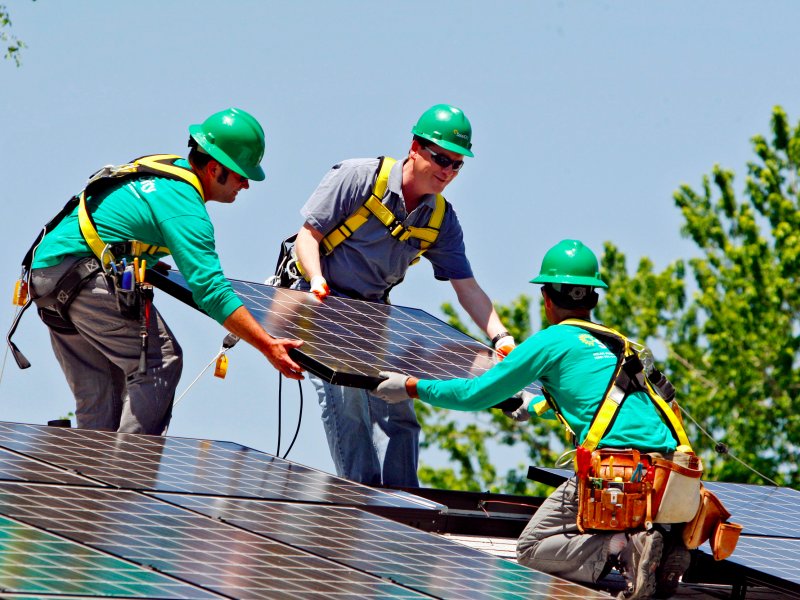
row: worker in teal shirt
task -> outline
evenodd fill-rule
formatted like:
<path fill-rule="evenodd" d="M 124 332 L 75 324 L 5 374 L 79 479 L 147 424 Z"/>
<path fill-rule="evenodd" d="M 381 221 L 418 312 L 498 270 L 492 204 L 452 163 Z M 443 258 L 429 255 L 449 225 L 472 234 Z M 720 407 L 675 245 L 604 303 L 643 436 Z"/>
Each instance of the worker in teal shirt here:
<path fill-rule="evenodd" d="M 574 433 L 576 445 L 583 442 L 615 371 L 618 357 L 598 339 L 579 326 L 559 323 L 568 319 L 588 321 L 599 298 L 595 289 L 608 287 L 599 276 L 597 259 L 590 249 L 577 240 L 564 240 L 550 250 L 544 258 L 540 275 L 531 281 L 541 284 L 546 316 L 551 325 L 523 342 L 501 362 L 476 379 L 420 380 L 400 373 L 386 372 L 381 374 L 386 378 L 372 393 L 390 403 L 410 396 L 439 407 L 470 411 L 485 410 L 516 394 L 523 404 L 508 415 L 522 422 L 530 417 L 529 409 L 543 398 L 519 390 L 539 380 L 554 401 L 567 425 Z M 670 537 L 667 552 L 662 531 L 580 533 L 577 524 L 577 502 L 575 481 L 571 478 L 551 495 L 533 517 L 518 541 L 519 563 L 578 582 L 595 583 L 616 566 L 629 580 L 623 598 L 647 598 L 656 592 L 663 598 L 673 591 L 679 576 L 689 565 L 689 552 Z M 610 428 L 602 438 L 598 447 L 613 448 L 631 448 L 648 452 L 672 453 L 679 444 L 644 391 L 636 391 L 627 396 Z M 556 414 L 551 410 L 542 416 Z"/>
<path fill-rule="evenodd" d="M 120 280 L 113 284 L 110 262 L 103 267 L 105 250 L 116 247 L 115 258 L 131 264 L 137 253 L 133 239 L 151 250 L 138 257 L 150 266 L 169 253 L 188 284 L 197 305 L 229 331 L 256 347 L 283 375 L 302 380 L 301 368 L 287 353 L 303 342 L 269 336 L 244 306 L 225 277 L 215 247 L 214 230 L 204 202 L 234 203 L 239 191 L 266 177 L 260 165 L 265 149 L 264 131 L 256 119 L 244 110 L 232 108 L 212 115 L 201 124 L 190 126 L 189 160 L 167 154 L 144 157 L 120 169 L 104 168 L 100 176 L 86 186 L 85 207 L 92 220 L 97 242 L 85 230 L 79 207 L 61 216 L 60 222 L 51 224 L 30 258 L 30 294 L 50 332 L 52 346 L 76 400 L 77 427 L 134 433 L 161 434 L 166 431 L 182 366 L 182 349 L 156 309 L 151 306 L 147 327 L 146 357 L 142 359 L 140 314 L 121 314 Z"/>

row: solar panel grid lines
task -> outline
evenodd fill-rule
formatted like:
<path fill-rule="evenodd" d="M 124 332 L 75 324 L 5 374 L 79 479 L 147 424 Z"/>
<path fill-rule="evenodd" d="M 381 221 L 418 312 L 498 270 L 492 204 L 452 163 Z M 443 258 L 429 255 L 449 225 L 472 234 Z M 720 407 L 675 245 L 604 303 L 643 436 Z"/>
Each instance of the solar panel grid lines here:
<path fill-rule="evenodd" d="M 285 597 L 326 598 L 336 596 L 351 598 L 403 598 L 420 596 L 412 592 L 297 549 L 133 491 L 85 488 L 8 482 L 0 484 L 0 513 L 36 527 L 45 527 L 56 534 L 93 548 L 157 570 L 185 582 L 236 598 L 274 598 Z"/>
<path fill-rule="evenodd" d="M 742 535 L 753 535 L 800 539 L 800 491 L 791 488 L 719 482 L 704 482 L 705 486 L 719 497 L 725 507 L 732 515 L 730 520 L 743 525 Z M 800 554 L 797 559 L 800 564 Z"/>
<path fill-rule="evenodd" d="M 732 556 L 726 559 L 730 562 L 792 582 L 800 586 L 800 539 L 794 538 L 782 538 L 742 535 Z"/>
<path fill-rule="evenodd" d="M 11 450 L 0 448 L 0 481 L 30 481 L 48 483 L 58 483 L 80 485 L 100 486 L 102 484 L 80 475 L 26 455 L 17 453 Z"/>
<path fill-rule="evenodd" d="M 608 596 L 472 549 L 438 536 L 379 517 L 355 508 L 336 506 L 325 507 L 239 499 L 157 494 L 159 498 L 225 521 L 241 528 L 307 551 L 346 566 L 391 580 L 433 597 L 482 599 L 541 598 L 575 599 L 604 598 Z"/>
<path fill-rule="evenodd" d="M 111 597 L 122 598 L 184 599 L 191 598 L 204 599 L 221 597 L 216 594 L 203 590 L 121 559 L 5 517 L 0 516 L 0 590 L 5 593 L 12 592 L 28 594 L 62 594 Z"/>
<path fill-rule="evenodd" d="M 303 340 L 305 345 L 291 351 L 292 356 L 309 371 L 332 383 L 371 389 L 380 382 L 379 372 L 383 370 L 403 371 L 418 377 L 438 379 L 458 377 L 475 377 L 495 365 L 496 357 L 492 349 L 422 310 L 331 296 L 322 302 L 309 293 L 231 279 L 231 285 L 245 305 L 268 332 L 277 337 L 290 337 Z M 194 306 L 186 282 L 178 272 L 171 272 L 167 277 L 153 272 L 150 279 L 155 286 Z"/>
<path fill-rule="evenodd" d="M 314 503 L 355 505 L 377 510 L 396 509 L 414 514 L 438 516 L 443 507 L 410 495 L 375 489 L 229 442 L 137 435 L 4 423 L 0 422 L 0 449 L 9 448 L 17 452 L 23 451 L 32 458 L 54 465 L 53 469 L 69 469 L 77 471 L 99 483 L 124 489 L 149 490 L 278 499 Z M 41 480 L 33 473 L 28 473 L 30 480 Z"/>

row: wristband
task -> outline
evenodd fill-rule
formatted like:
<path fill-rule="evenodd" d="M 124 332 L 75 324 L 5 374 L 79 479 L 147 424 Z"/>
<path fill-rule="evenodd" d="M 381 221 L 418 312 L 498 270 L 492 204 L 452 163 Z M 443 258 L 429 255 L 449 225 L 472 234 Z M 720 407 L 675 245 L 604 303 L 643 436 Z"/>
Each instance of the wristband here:
<path fill-rule="evenodd" d="M 492 346 L 494 347 L 497 342 L 504 337 L 510 337 L 510 333 L 506 331 L 502 331 L 492 338 L 491 343 Z"/>

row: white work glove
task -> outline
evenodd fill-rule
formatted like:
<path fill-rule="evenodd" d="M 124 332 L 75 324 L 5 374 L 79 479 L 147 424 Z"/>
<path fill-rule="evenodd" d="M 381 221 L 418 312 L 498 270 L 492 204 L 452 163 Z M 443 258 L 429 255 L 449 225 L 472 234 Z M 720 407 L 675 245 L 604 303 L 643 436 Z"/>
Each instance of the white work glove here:
<path fill-rule="evenodd" d="M 403 373 L 388 371 L 381 371 L 378 376 L 386 378 L 370 393 L 390 404 L 398 403 L 410 399 L 406 389 L 406 382 L 410 376 Z"/>
<path fill-rule="evenodd" d="M 321 300 L 325 298 L 330 294 L 330 290 L 328 285 L 325 279 L 322 275 L 318 275 L 311 278 L 310 283 L 310 291 L 315 294 L 317 298 Z"/>
<path fill-rule="evenodd" d="M 534 397 L 534 395 L 529 392 L 523 390 L 512 396 L 515 398 L 519 398 L 522 400 L 522 404 L 516 409 L 512 411 L 503 410 L 503 413 L 508 417 L 516 421 L 521 422 L 529 420 L 531 416 L 528 409 Z"/>
<path fill-rule="evenodd" d="M 498 355 L 498 358 L 501 360 L 511 352 L 516 346 L 514 338 L 507 332 L 502 332 L 492 340 L 494 348 Z"/>

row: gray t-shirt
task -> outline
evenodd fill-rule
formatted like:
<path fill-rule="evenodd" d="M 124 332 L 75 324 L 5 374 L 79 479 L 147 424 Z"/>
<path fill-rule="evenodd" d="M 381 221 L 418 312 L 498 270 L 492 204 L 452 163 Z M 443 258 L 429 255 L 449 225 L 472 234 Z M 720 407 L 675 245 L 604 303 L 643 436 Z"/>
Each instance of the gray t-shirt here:
<path fill-rule="evenodd" d="M 388 288 L 400 282 L 420 248 L 420 240 L 411 238 L 402 243 L 391 236 L 387 228 L 373 215 L 329 255 L 321 255 L 322 273 L 332 290 L 345 295 L 379 302 Z M 334 166 L 326 175 L 300 211 L 306 223 L 326 235 L 338 226 L 362 205 L 371 192 L 380 159 L 347 159 Z M 452 206 L 448 203 L 437 240 L 423 255 L 432 263 L 436 279 L 443 280 L 471 278 L 473 274 L 465 252 L 462 229 Z M 401 187 L 403 161 L 399 161 L 392 167 L 388 182 L 388 191 L 382 202 L 406 226 L 426 227 L 435 206 L 435 195 L 427 195 L 411 213 L 407 215 Z"/>

